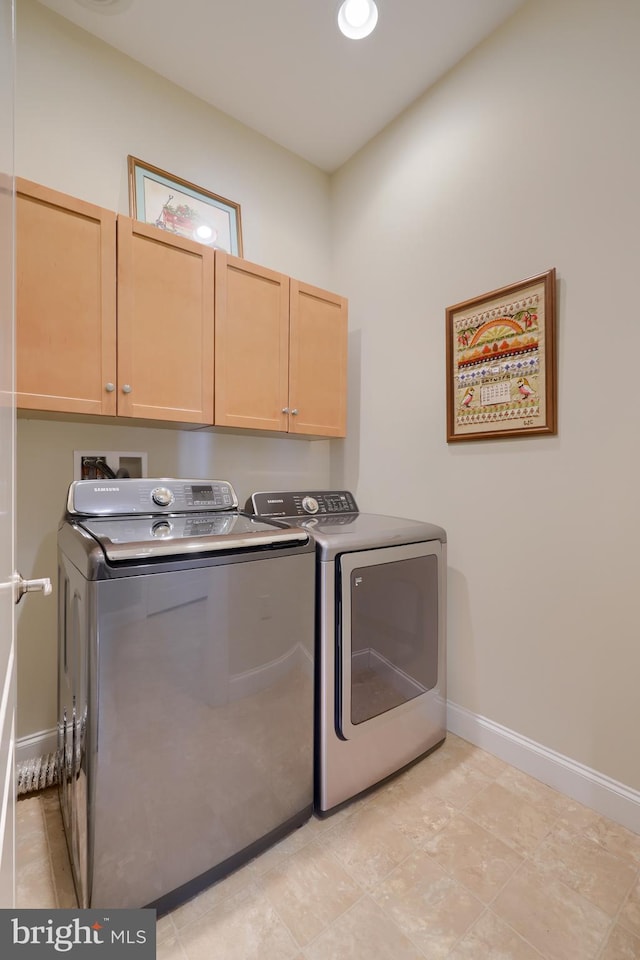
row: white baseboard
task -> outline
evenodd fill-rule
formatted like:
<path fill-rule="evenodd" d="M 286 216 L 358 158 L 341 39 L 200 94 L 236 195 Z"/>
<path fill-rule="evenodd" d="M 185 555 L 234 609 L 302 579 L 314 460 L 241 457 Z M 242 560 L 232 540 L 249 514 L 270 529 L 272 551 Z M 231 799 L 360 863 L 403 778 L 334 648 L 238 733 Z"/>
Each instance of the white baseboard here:
<path fill-rule="evenodd" d="M 464 739 L 504 760 L 515 767 L 636 833 L 640 833 L 640 792 L 490 720 L 449 701 L 447 705 L 447 729 Z"/>
<path fill-rule="evenodd" d="M 45 756 L 56 751 L 57 747 L 57 731 L 55 727 L 53 729 L 41 731 L 35 734 L 16 739 L 15 752 L 15 761 L 17 767 L 20 764 L 39 757 Z"/>

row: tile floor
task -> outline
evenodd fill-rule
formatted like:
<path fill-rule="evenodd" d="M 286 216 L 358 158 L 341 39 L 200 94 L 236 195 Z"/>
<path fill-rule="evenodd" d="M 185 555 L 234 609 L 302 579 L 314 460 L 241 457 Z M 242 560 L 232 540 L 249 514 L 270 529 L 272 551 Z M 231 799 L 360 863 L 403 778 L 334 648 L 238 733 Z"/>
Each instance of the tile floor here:
<path fill-rule="evenodd" d="M 437 752 L 370 795 L 323 821 L 315 818 L 266 853 L 157 922 L 158 960 L 413 960 L 640 960 L 640 837 L 451 734 Z M 17 850 L 18 905 L 26 907 L 76 906 L 55 789 L 22 798 L 18 803 Z"/>

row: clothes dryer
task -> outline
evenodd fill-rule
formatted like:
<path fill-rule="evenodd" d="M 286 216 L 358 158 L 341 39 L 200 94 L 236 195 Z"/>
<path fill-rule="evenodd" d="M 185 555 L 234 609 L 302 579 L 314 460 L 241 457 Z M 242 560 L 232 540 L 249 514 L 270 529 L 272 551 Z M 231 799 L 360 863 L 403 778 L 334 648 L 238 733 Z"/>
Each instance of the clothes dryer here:
<path fill-rule="evenodd" d="M 416 520 L 360 512 L 350 491 L 255 492 L 246 507 L 256 515 L 306 529 L 316 543 L 316 694 L 315 717 L 315 810 L 326 815 L 423 756 L 443 742 L 446 734 L 446 662 L 445 639 L 446 581 L 446 533 L 440 526 Z"/>

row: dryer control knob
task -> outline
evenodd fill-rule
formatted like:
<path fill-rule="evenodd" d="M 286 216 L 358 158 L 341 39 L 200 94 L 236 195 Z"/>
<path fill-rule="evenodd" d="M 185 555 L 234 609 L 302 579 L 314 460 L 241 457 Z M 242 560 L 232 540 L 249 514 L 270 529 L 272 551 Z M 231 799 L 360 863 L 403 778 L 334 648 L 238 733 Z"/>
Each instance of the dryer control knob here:
<path fill-rule="evenodd" d="M 174 494 L 169 488 L 163 487 L 157 487 L 152 491 L 151 496 L 153 502 L 159 506 L 168 506 L 174 502 Z"/>
<path fill-rule="evenodd" d="M 305 496 L 302 501 L 302 506 L 304 510 L 308 513 L 313 514 L 317 513 L 319 506 L 318 501 L 314 498 L 309 496 Z"/>

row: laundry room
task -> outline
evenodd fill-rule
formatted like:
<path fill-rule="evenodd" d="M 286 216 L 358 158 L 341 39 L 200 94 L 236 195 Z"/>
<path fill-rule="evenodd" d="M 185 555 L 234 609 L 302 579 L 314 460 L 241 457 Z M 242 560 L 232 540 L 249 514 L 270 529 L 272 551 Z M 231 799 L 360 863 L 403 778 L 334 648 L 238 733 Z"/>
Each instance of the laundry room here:
<path fill-rule="evenodd" d="M 640 956 L 640 699 L 640 619 L 634 597 L 640 575 L 636 481 L 640 466 L 633 359 L 640 351 L 640 328 L 635 317 L 640 193 L 637 188 L 640 7 L 631 0 L 531 0 L 495 3 L 496 23 L 421 92 L 396 109 L 351 151 L 312 139 L 297 151 L 286 141 L 300 103 L 284 98 L 282 134 L 230 115 L 107 41 L 72 21 L 70 7 L 88 13 L 90 0 L 16 1 L 15 177 L 131 221 L 131 158 L 212 194 L 236 212 L 236 252 L 274 286 L 276 276 L 332 297 L 345 308 L 344 425 L 331 432 L 296 432 L 294 403 L 283 402 L 281 425 L 153 414 L 180 379 L 190 390 L 197 379 L 183 370 L 206 352 L 187 324 L 168 342 L 148 325 L 146 346 L 161 383 L 146 411 L 93 413 L 45 400 L 16 404 L 16 568 L 27 579 L 51 578 L 52 596 L 33 596 L 16 608 L 17 763 L 58 749 L 58 531 L 79 451 L 114 451 L 145 456 L 146 477 L 231 483 L 241 509 L 257 491 L 351 493 L 361 513 L 409 519 L 437 529 L 447 581 L 430 592 L 441 601 L 446 717 L 418 763 L 375 790 L 354 772 L 356 799 L 326 817 L 318 809 L 303 828 L 160 919 L 157 956 L 193 960 L 222 943 L 224 960 L 269 956 L 326 960 L 366 956 L 478 958 L 503 952 L 516 960 L 618 960 Z M 449 308 L 552 271 L 555 324 L 548 374 L 556 379 L 552 430 L 453 441 L 447 422 Z M 74 890 L 68 866 L 51 880 L 50 852 L 65 850 L 53 833 L 41 843 L 27 873 L 16 873 L 19 906 L 71 907 Z M 50 832 L 56 813 L 49 783 L 42 810 L 31 807 L 29 831 L 39 817 Z M 175 22 L 176 57 L 189 59 L 188 25 Z M 27 349 L 46 378 L 48 343 L 31 342 Z M 235 382 L 250 391 L 256 380 L 235 369 Z M 219 78 L 252 92 L 247 76 Z M 36 790 L 17 802 L 24 811 L 42 795 Z M 334 401 L 343 388 L 326 380 L 324 392 Z M 116 23 L 119 15 L 90 12 L 90 18 Z M 379 32 L 389 6 L 380 0 Z M 438 883 L 447 909 L 434 903 Z M 221 384 L 229 370 L 216 364 Z M 545 931 L 535 918 L 551 917 Z"/>

